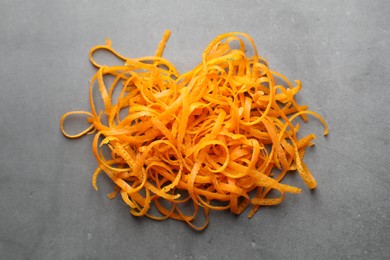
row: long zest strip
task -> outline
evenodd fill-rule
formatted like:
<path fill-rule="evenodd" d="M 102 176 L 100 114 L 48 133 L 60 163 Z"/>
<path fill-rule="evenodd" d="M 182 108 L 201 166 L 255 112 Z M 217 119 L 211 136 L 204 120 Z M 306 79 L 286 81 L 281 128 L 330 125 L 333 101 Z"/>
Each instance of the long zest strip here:
<path fill-rule="evenodd" d="M 202 62 L 191 71 L 179 75 L 173 64 L 161 57 L 170 35 L 168 29 L 162 37 L 154 57 L 128 58 L 114 51 L 109 40 L 103 45 L 92 48 L 90 52 L 90 61 L 99 70 L 92 78 L 90 86 L 90 100 L 91 112 L 81 111 L 67 112 L 60 120 L 61 131 L 67 138 L 77 138 L 96 131 L 92 149 L 98 164 L 92 178 L 92 185 L 97 190 L 97 177 L 103 171 L 116 185 L 115 191 L 108 196 L 112 199 L 119 193 L 133 216 L 145 216 L 157 220 L 170 218 L 182 221 L 197 230 L 203 230 L 208 224 L 210 210 L 228 210 L 239 215 L 251 204 L 250 218 L 262 206 L 277 205 L 283 201 L 285 193 L 300 193 L 302 189 L 281 183 L 284 176 L 290 172 L 297 170 L 307 187 L 313 190 L 317 184 L 309 169 L 302 159 L 307 147 L 313 145 L 314 133 L 298 140 L 297 136 L 300 126 L 292 121 L 300 115 L 305 122 L 310 114 L 319 119 L 325 127 L 324 136 L 329 132 L 323 117 L 296 102 L 295 97 L 302 88 L 301 81 L 295 81 L 295 86 L 283 75 L 270 69 L 266 60 L 259 56 L 253 39 L 245 33 L 235 32 L 223 34 L 215 38 L 206 48 L 202 55 Z M 85 115 L 90 126 L 76 135 L 68 134 L 64 128 L 65 119 L 71 115 Z M 101 65 L 92 58 L 95 51 L 106 51 L 124 62 L 116 66 Z M 93 90 L 99 89 L 104 107 L 98 109 Z M 191 202 L 194 210 L 189 216 L 181 208 Z M 269 192 L 274 189 L 282 195 L 276 198 L 267 197 Z M 114 78 L 110 86 L 106 86 L 105 77 Z M 246 55 L 248 41 L 253 56 Z M 281 174 L 274 176 L 273 168 L 279 168 Z M 276 85 L 276 77 L 285 83 Z M 119 98 L 113 98 L 116 91 L 120 93 Z M 106 159 L 107 155 L 104 150 L 108 151 L 111 157 Z M 152 214 L 152 209 L 160 214 Z M 199 217 L 204 220 L 199 224 Z M 166 202 L 172 206 L 166 207 Z"/>

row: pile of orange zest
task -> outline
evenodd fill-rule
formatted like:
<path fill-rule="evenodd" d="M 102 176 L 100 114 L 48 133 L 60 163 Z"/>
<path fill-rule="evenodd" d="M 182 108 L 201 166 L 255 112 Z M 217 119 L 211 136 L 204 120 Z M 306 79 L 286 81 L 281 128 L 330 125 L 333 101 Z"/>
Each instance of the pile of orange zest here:
<path fill-rule="evenodd" d="M 286 174 L 297 170 L 304 183 L 311 189 L 316 188 L 316 181 L 303 160 L 306 148 L 313 145 L 314 133 L 298 139 L 299 124 L 292 121 L 299 116 L 306 122 L 309 115 L 318 118 L 325 127 L 324 135 L 328 134 L 328 127 L 321 116 L 296 102 L 295 97 L 301 89 L 301 81 L 290 82 L 285 76 L 270 69 L 266 60 L 259 56 L 253 39 L 245 33 L 235 32 L 223 34 L 214 39 L 203 52 L 201 63 L 192 70 L 180 75 L 173 64 L 161 57 L 171 32 L 166 30 L 154 56 L 135 58 L 124 57 L 115 51 L 108 39 L 105 46 L 96 46 L 90 52 L 90 61 L 98 69 L 90 84 L 90 100 L 91 112 L 75 111 L 64 114 L 61 120 L 61 129 L 64 135 L 70 138 L 77 138 L 87 133 L 94 133 L 92 151 L 99 165 L 92 176 L 92 185 L 97 190 L 97 177 L 103 171 L 116 185 L 114 192 L 108 195 L 112 200 L 118 193 L 129 208 L 133 216 L 145 216 L 158 220 L 170 218 L 183 221 L 196 230 L 202 230 L 209 224 L 209 210 L 228 210 L 239 215 L 250 205 L 249 217 L 253 216 L 260 206 L 281 204 L 286 193 L 300 193 L 301 189 L 280 182 Z M 71 135 L 64 131 L 64 122 L 67 116 L 75 114 L 85 115 L 91 125 L 79 134 Z M 92 58 L 95 51 L 107 51 L 124 62 L 120 66 L 101 66 Z M 93 94 L 94 88 L 98 88 L 104 108 L 98 111 Z M 271 190 L 276 190 L 281 195 L 276 198 L 267 196 Z M 246 53 L 248 42 L 253 55 L 248 57 Z M 188 205 L 192 205 L 193 213 L 187 214 Z M 109 150 L 110 158 L 104 153 L 102 149 Z M 114 99 L 113 92 L 119 92 L 119 97 Z M 107 84 L 107 78 L 111 79 L 111 83 Z M 284 82 L 278 85 L 277 80 Z"/>

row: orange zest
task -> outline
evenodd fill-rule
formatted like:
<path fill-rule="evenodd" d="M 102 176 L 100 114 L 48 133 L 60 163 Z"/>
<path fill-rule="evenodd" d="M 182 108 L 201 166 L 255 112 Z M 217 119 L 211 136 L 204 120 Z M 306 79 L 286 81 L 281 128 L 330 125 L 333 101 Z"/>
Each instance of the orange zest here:
<path fill-rule="evenodd" d="M 291 82 L 283 75 L 270 69 L 266 60 L 259 56 L 253 39 L 245 33 L 233 32 L 220 35 L 212 41 L 203 52 L 201 64 L 180 75 L 172 63 L 161 57 L 171 32 L 166 30 L 154 56 L 130 58 L 121 55 L 113 49 L 109 40 L 103 45 L 94 47 L 90 53 L 90 61 L 98 69 L 90 84 L 90 112 L 75 111 L 64 114 L 60 122 L 62 133 L 69 138 L 78 138 L 88 133 L 93 134 L 92 151 L 99 165 L 92 176 L 92 185 L 97 190 L 97 176 L 103 172 L 116 184 L 115 192 L 108 194 L 111 199 L 119 194 L 133 216 L 145 216 L 158 220 L 171 218 L 185 222 L 198 231 L 208 226 L 210 210 L 228 210 L 238 215 L 251 205 L 249 217 L 253 216 L 260 206 L 281 204 L 286 193 L 300 193 L 301 189 L 280 182 L 286 174 L 297 170 L 304 183 L 311 189 L 316 188 L 316 182 L 303 159 L 307 147 L 313 145 L 314 133 L 298 139 L 297 134 L 301 126 L 293 119 L 300 117 L 305 121 L 311 116 L 318 118 L 325 127 L 324 136 L 329 132 L 326 123 L 320 115 L 297 103 L 295 97 L 302 88 L 301 81 Z M 87 116 L 89 127 L 77 134 L 68 134 L 64 128 L 65 118 L 75 114 Z M 107 51 L 124 62 L 116 66 L 99 65 L 92 56 L 97 51 Z M 102 108 L 98 108 L 94 93 L 96 87 L 100 94 Z M 270 190 L 278 191 L 279 197 L 268 197 Z M 192 212 L 188 214 L 188 205 L 192 206 Z M 248 50 L 254 55 L 247 55 Z"/>

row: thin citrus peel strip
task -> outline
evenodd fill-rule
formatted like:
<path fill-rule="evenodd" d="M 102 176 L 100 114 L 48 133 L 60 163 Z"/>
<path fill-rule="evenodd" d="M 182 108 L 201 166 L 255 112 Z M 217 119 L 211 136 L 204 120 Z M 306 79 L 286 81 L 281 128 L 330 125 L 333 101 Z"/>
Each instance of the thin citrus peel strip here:
<path fill-rule="evenodd" d="M 239 215 L 251 204 L 250 218 L 263 205 L 277 205 L 283 201 L 285 193 L 300 193 L 301 189 L 280 182 L 288 172 L 297 170 L 307 186 L 313 190 L 316 186 L 315 179 L 302 159 L 307 147 L 313 145 L 314 134 L 298 139 L 299 124 L 294 125 L 292 121 L 299 116 L 306 121 L 308 114 L 318 118 L 325 127 L 324 135 L 328 134 L 328 127 L 321 116 L 298 104 L 294 97 L 301 89 L 301 82 L 296 80 L 296 87 L 283 75 L 269 69 L 267 61 L 259 56 L 253 40 L 248 34 L 235 32 L 220 35 L 209 44 L 202 56 L 202 62 L 192 70 L 180 75 L 173 64 L 161 57 L 171 32 L 166 30 L 154 56 L 138 58 L 127 58 L 116 52 L 108 39 L 105 46 L 95 46 L 90 53 L 90 61 L 98 70 L 90 82 L 90 98 L 91 112 L 77 111 L 65 113 L 60 122 L 61 130 L 66 137 L 77 138 L 96 130 L 92 150 L 99 164 L 92 177 L 92 185 L 97 190 L 97 177 L 103 171 L 116 185 L 115 191 L 108 196 L 113 199 L 118 192 L 134 216 L 145 216 L 158 220 L 170 218 L 183 221 L 199 231 L 208 225 L 209 210 L 227 210 Z M 64 128 L 65 117 L 76 114 L 87 115 L 90 126 L 79 134 L 69 135 Z M 101 66 L 93 58 L 94 51 L 108 51 L 125 63 L 118 66 Z M 96 85 L 99 90 L 104 108 L 97 112 L 93 92 Z M 183 205 L 190 202 L 193 206 L 193 214 L 184 214 Z M 281 196 L 277 198 L 267 198 L 267 194 L 273 189 L 279 191 Z M 254 55 L 247 57 L 245 42 L 250 42 Z M 199 210 L 204 211 L 204 223 L 198 225 Z M 115 78 L 109 88 L 105 85 L 105 77 Z M 113 95 L 116 88 L 121 88 L 116 104 Z M 111 158 L 105 159 L 103 148 L 108 148 Z M 276 85 L 276 77 L 284 81 L 287 86 Z M 275 167 L 282 172 L 276 177 L 273 173 Z M 238 48 L 231 47 L 236 41 Z M 171 204 L 166 207 L 162 200 Z"/>

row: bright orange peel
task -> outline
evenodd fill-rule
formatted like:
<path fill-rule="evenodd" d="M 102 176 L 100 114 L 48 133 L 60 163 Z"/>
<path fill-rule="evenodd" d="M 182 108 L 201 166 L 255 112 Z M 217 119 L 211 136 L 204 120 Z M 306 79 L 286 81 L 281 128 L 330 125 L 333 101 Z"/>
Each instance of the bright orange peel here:
<path fill-rule="evenodd" d="M 90 53 L 90 61 L 98 69 L 90 84 L 90 112 L 74 111 L 64 114 L 60 123 L 63 134 L 69 138 L 77 138 L 87 133 L 94 133 L 92 150 L 99 164 L 92 177 L 92 185 L 97 190 L 97 177 L 103 171 L 116 185 L 115 191 L 108 196 L 113 199 L 118 192 L 134 216 L 145 216 L 158 220 L 170 218 L 186 222 L 194 229 L 203 230 L 209 222 L 209 210 L 228 210 L 239 215 L 251 204 L 250 217 L 263 205 L 277 205 L 283 201 L 285 193 L 300 193 L 301 189 L 280 182 L 287 173 L 297 170 L 306 185 L 312 190 L 317 183 L 302 159 L 307 147 L 313 145 L 314 133 L 298 139 L 299 124 L 292 121 L 299 116 L 306 121 L 308 115 L 318 118 L 325 127 L 324 135 L 328 134 L 328 127 L 321 116 L 296 102 L 295 97 L 302 88 L 301 82 L 297 80 L 294 84 L 281 74 L 270 69 L 266 60 L 259 56 L 253 39 L 245 33 L 233 32 L 220 35 L 209 44 L 202 55 L 202 62 L 192 70 L 180 75 L 172 63 L 161 57 L 171 32 L 166 30 L 154 56 L 135 58 L 128 58 L 119 54 L 113 49 L 108 39 L 105 45 L 94 47 Z M 78 134 L 70 135 L 64 129 L 65 117 L 75 114 L 86 115 L 91 126 Z M 93 58 L 94 51 L 107 51 L 124 62 L 116 66 L 99 65 Z M 104 107 L 98 110 L 92 91 L 98 87 Z M 182 207 L 190 202 L 193 207 L 193 214 L 185 214 Z M 277 198 L 267 198 L 268 192 L 275 189 L 281 195 Z M 204 211 L 204 223 L 198 224 L 199 209 Z M 103 147 L 109 148 L 110 156 L 104 155 Z M 247 57 L 247 44 L 254 55 Z M 112 83 L 107 86 L 105 78 L 111 78 Z M 114 100 L 113 92 L 119 92 L 119 97 Z M 278 84 L 276 78 L 285 83 Z"/>

